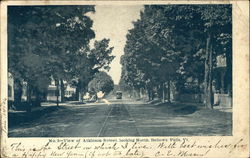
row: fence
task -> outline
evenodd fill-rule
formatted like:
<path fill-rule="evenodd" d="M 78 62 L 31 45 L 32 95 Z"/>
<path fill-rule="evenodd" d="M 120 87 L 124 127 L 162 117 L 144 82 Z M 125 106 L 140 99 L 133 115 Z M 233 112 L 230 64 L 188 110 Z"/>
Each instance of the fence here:
<path fill-rule="evenodd" d="M 214 104 L 215 106 L 219 106 L 224 108 L 228 108 L 232 107 L 232 97 L 228 94 L 216 94 L 215 92 L 214 97 Z M 181 102 L 194 103 L 203 103 L 204 97 L 204 95 L 202 94 L 179 94 L 176 96 L 176 100 Z"/>
<path fill-rule="evenodd" d="M 228 108 L 232 107 L 232 97 L 228 94 L 214 94 L 214 104 L 217 105 L 218 105 L 224 108 Z"/>

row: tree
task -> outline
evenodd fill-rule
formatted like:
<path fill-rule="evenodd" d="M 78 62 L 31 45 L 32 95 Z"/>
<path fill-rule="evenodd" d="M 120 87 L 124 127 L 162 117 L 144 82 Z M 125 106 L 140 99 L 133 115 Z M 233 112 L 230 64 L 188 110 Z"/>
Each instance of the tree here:
<path fill-rule="evenodd" d="M 92 94 L 96 94 L 97 92 L 101 91 L 106 94 L 107 94 L 112 91 L 114 87 L 114 83 L 111 77 L 105 72 L 101 71 L 100 73 L 99 71 L 89 83 L 88 86 L 89 90 Z"/>
<path fill-rule="evenodd" d="M 88 57 L 90 61 L 93 66 L 94 71 L 96 71 L 96 72 L 101 69 L 107 70 L 107 72 L 110 68 L 109 64 L 111 63 L 115 56 L 111 55 L 112 52 L 114 47 L 109 47 L 109 44 L 110 40 L 105 38 L 99 41 L 95 41 L 94 44 L 94 48 L 93 48 L 88 56 Z"/>
<path fill-rule="evenodd" d="M 134 86 L 138 81 L 152 91 L 152 87 L 158 89 L 162 89 L 163 93 L 160 96 L 164 102 L 165 98 L 164 89 L 166 88 L 165 84 L 168 83 L 168 100 L 170 92 L 169 87 L 171 81 L 174 82 L 179 90 L 184 86 L 187 79 L 191 78 L 198 81 L 199 87 L 203 82 L 204 92 L 204 101 L 207 108 L 212 108 L 213 101 L 212 98 L 213 94 L 212 90 L 213 72 L 214 66 L 216 62 L 215 57 L 220 53 L 227 55 L 227 75 L 231 76 L 231 29 L 232 25 L 231 20 L 231 5 L 146 5 L 141 13 L 140 19 L 134 22 L 134 28 L 128 32 L 126 45 L 124 51 L 125 53 L 122 62 L 123 67 L 122 78 L 128 84 Z M 231 82 L 231 77 L 229 77 L 228 82 Z"/>
<path fill-rule="evenodd" d="M 28 100 L 30 103 L 31 97 L 31 90 L 36 89 L 37 85 L 35 84 L 41 77 L 52 78 L 56 81 L 57 88 L 59 86 L 59 82 L 63 83 L 62 80 L 71 78 L 76 75 L 74 72 L 71 59 L 76 56 L 76 52 L 81 48 L 86 47 L 89 43 L 90 39 L 94 38 L 95 34 L 91 29 L 92 25 L 92 21 L 84 14 L 90 11 L 94 11 L 94 6 L 48 6 L 44 7 L 38 6 L 28 6 L 24 7 L 16 6 L 8 7 L 8 18 L 9 42 L 8 47 L 9 57 L 8 55 L 9 65 L 8 69 L 12 74 L 17 82 L 26 81 L 28 85 Z"/>
<path fill-rule="evenodd" d="M 177 59 L 179 52 L 175 51 L 173 47 L 173 38 L 171 38 L 171 30 L 170 24 L 164 23 L 167 20 L 162 18 L 166 15 L 156 6 L 145 6 L 144 12 L 141 13 L 141 19 L 135 22 L 134 23 L 134 29 L 130 30 L 127 36 L 127 42 L 124 50 L 125 52 L 125 56 L 127 56 L 122 63 L 122 65 L 127 65 L 129 66 L 134 65 L 135 73 L 140 75 L 132 78 L 135 83 L 138 78 L 140 85 L 144 85 L 141 87 L 146 87 L 148 92 L 149 100 L 153 99 L 153 92 L 154 87 L 159 88 L 160 86 L 163 92 L 161 96 L 163 101 L 165 101 L 165 84 L 167 81 L 168 93 L 168 99 L 170 102 L 170 81 L 172 77 L 176 72 L 178 65 Z M 130 60 L 131 56 L 136 60 Z M 129 71 L 132 69 L 126 69 Z M 127 72 L 122 74 L 128 74 Z M 132 65 L 131 61 L 134 63 Z M 136 85 L 132 85 L 135 87 Z"/>
<path fill-rule="evenodd" d="M 110 68 L 109 65 L 114 58 L 114 56 L 110 54 L 112 53 L 113 47 L 109 47 L 109 41 L 111 40 L 103 38 L 105 39 L 103 39 L 99 41 L 94 41 L 94 48 L 90 49 L 88 48 L 90 47 L 83 48 L 78 52 L 77 56 L 73 57 L 75 58 L 74 62 L 75 66 L 74 70 L 76 75 L 73 81 L 75 86 L 76 86 L 76 96 L 78 100 L 81 100 L 83 93 L 87 91 L 88 83 L 93 79 L 94 75 L 100 71 L 101 70 L 107 70 L 107 72 Z"/>
<path fill-rule="evenodd" d="M 204 21 L 204 31 L 205 31 L 207 35 L 206 42 L 206 49 L 205 70 L 205 77 L 204 81 L 205 85 L 204 89 L 205 93 L 205 101 L 206 107 L 211 108 L 213 108 L 213 95 L 212 91 L 213 69 L 214 65 L 213 61 L 216 51 L 215 47 L 219 43 L 216 43 L 216 39 L 222 34 L 224 33 L 228 33 L 230 37 L 232 31 L 232 10 L 231 5 L 213 5 L 211 6 L 207 6 L 201 9 L 202 20 Z M 231 54 L 231 50 L 228 50 L 227 61 L 228 59 L 228 65 L 227 65 L 229 72 L 231 68 Z M 227 39 L 230 41 L 230 38 Z M 230 76 L 233 74 L 229 75 Z"/>

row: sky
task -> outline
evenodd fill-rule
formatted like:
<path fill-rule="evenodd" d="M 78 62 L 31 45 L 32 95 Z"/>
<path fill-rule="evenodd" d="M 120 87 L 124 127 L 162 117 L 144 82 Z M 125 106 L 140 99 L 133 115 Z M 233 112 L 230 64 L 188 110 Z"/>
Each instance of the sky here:
<path fill-rule="evenodd" d="M 142 5 L 135 5 L 127 6 L 121 5 L 123 6 L 117 5 L 96 5 L 95 8 L 95 13 L 88 14 L 88 15 L 93 21 L 93 25 L 92 29 L 95 31 L 96 37 L 92 42 L 91 40 L 92 44 L 94 40 L 100 40 L 104 38 L 109 38 L 110 40 L 110 44 L 109 42 L 110 47 L 114 47 L 113 51 L 112 53 L 115 57 L 111 64 L 110 65 L 111 68 L 108 73 L 112 78 L 113 79 L 115 84 L 118 84 L 120 79 L 121 73 L 120 57 L 124 54 L 124 48 L 126 41 L 126 35 L 129 29 L 133 28 L 133 26 L 132 22 L 138 20 L 140 15 L 140 11 L 144 8 L 143 7 Z"/>

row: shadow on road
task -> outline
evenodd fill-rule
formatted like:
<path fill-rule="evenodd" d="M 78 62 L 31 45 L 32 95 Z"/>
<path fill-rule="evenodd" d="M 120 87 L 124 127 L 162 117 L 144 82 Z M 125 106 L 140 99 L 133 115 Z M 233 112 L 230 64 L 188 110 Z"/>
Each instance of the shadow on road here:
<path fill-rule="evenodd" d="M 37 109 L 30 111 L 32 112 L 20 111 L 8 112 L 8 126 L 9 128 L 18 125 L 25 123 L 29 123 L 30 122 L 38 119 L 46 114 L 52 113 L 53 112 L 59 109 L 65 108 L 63 107 L 51 106 L 49 107 L 38 107 Z"/>
<path fill-rule="evenodd" d="M 169 111 L 167 112 L 173 115 L 187 115 L 192 114 L 202 109 L 202 106 L 199 104 L 191 105 L 193 104 L 184 103 L 186 104 L 182 103 L 161 103 L 156 101 L 154 102 L 149 104 L 149 106 L 152 106 L 156 108 L 161 109 L 164 111 Z"/>
<path fill-rule="evenodd" d="M 186 106 L 184 107 L 183 107 L 179 109 L 174 110 L 174 111 L 176 114 L 185 115 L 191 114 L 197 111 L 198 108 L 195 106 Z"/>

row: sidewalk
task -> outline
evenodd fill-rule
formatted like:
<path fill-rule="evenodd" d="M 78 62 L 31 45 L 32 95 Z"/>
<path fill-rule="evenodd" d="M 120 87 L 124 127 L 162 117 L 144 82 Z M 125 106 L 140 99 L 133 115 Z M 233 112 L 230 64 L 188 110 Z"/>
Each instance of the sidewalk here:
<path fill-rule="evenodd" d="M 173 102 L 170 104 L 175 105 L 173 104 L 177 105 L 175 104 L 182 105 L 184 108 L 187 104 L 187 106 L 194 106 L 200 109 L 204 108 L 204 105 L 201 103 L 191 103 L 177 102 Z M 232 113 L 232 107 L 215 106 L 214 106 L 213 109 L 218 111 L 223 112 Z M 152 100 L 154 101 L 150 101 L 148 102 L 147 100 L 146 104 L 161 105 L 165 105 L 163 104 L 169 105 L 169 103 L 168 102 L 162 103 L 161 100 Z"/>
<path fill-rule="evenodd" d="M 232 107 L 224 107 L 218 106 L 214 106 L 214 109 L 222 112 L 232 113 Z"/>

